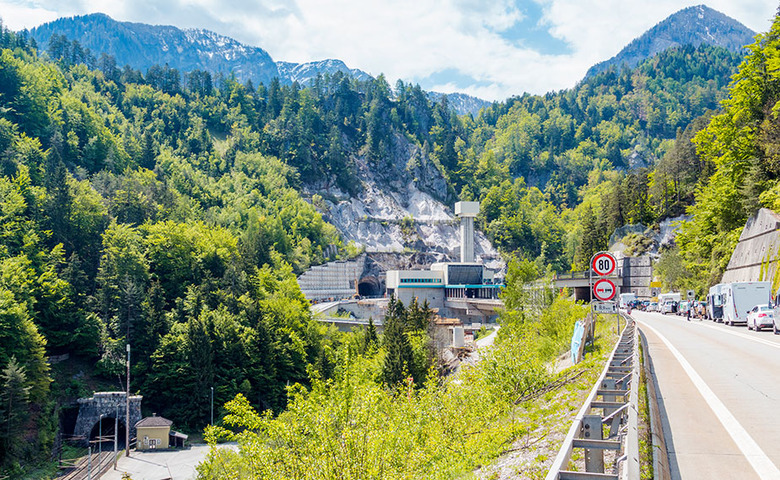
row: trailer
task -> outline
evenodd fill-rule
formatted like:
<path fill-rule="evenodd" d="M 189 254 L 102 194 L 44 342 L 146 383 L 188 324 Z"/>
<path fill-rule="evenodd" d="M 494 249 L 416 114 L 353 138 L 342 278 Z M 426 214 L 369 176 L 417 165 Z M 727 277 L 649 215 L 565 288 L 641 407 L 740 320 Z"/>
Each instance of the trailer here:
<path fill-rule="evenodd" d="M 771 282 L 733 282 L 735 283 L 724 284 L 721 289 L 721 294 L 723 298 L 723 320 L 725 324 L 730 325 L 743 324 L 747 325 L 747 312 L 757 305 L 762 304 L 767 304 L 771 302 Z"/>
<path fill-rule="evenodd" d="M 723 321 L 723 297 L 721 291 L 724 284 L 718 284 L 710 287 L 707 297 L 707 312 L 710 319 L 719 323 Z"/>

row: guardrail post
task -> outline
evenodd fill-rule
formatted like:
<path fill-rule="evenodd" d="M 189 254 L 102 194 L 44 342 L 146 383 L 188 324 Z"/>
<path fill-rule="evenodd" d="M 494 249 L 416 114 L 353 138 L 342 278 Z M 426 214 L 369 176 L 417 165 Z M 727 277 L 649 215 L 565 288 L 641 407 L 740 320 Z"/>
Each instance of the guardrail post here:
<path fill-rule="evenodd" d="M 582 422 L 582 426 L 581 437 L 590 440 L 603 440 L 602 417 L 599 415 L 584 415 Z M 604 473 L 604 458 L 602 449 L 595 449 L 585 448 L 584 451 L 585 458 L 586 472 L 595 472 Z"/>

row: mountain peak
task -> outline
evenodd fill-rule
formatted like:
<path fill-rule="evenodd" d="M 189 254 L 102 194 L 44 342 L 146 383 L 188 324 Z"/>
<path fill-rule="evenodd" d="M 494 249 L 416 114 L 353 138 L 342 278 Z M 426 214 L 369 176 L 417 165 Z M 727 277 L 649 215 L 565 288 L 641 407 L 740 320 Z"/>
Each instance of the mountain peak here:
<path fill-rule="evenodd" d="M 705 5 L 696 5 L 681 10 L 668 17 L 634 40 L 615 56 L 608 60 L 595 65 L 588 70 L 586 78 L 590 77 L 607 70 L 611 67 L 625 65 L 632 68 L 645 60 L 667 49 L 689 44 L 697 47 L 702 44 L 723 47 L 736 52 L 752 42 L 756 33 L 736 20 Z"/>
<path fill-rule="evenodd" d="M 243 44 L 234 39 L 209 30 L 198 28 L 181 29 L 171 25 L 154 25 L 117 21 L 102 12 L 87 15 L 61 18 L 34 28 L 30 33 L 42 50 L 46 48 L 52 34 L 62 35 L 81 44 L 97 55 L 103 52 L 114 56 L 119 65 L 129 65 L 135 69 L 145 70 L 154 65 L 166 64 L 183 72 L 188 72 L 196 69 L 209 71 L 213 73 L 234 74 L 239 81 L 250 80 L 268 85 L 276 77 L 283 83 L 299 82 L 306 85 L 321 74 L 341 72 L 359 80 L 366 80 L 372 78 L 367 72 L 347 67 L 342 60 L 332 59 L 301 64 L 285 62 L 275 62 L 267 52 L 261 48 Z"/>

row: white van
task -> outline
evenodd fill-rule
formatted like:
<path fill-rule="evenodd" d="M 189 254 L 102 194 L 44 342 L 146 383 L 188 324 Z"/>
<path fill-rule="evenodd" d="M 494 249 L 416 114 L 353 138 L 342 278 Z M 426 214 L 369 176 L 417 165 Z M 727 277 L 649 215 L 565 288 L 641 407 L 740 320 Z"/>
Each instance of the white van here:
<path fill-rule="evenodd" d="M 736 282 L 722 285 L 721 290 L 721 295 L 723 299 L 723 321 L 728 325 L 743 324 L 747 325 L 747 313 L 756 305 L 769 303 L 771 300 L 771 286 L 770 282 Z"/>
<path fill-rule="evenodd" d="M 709 318 L 714 321 L 719 322 L 723 322 L 723 298 L 721 291 L 723 284 L 718 284 L 710 287 L 707 299 L 707 310 Z"/>
<path fill-rule="evenodd" d="M 619 299 L 619 308 L 624 309 L 628 307 L 629 303 L 637 300 L 636 294 L 634 293 L 621 293 Z"/>

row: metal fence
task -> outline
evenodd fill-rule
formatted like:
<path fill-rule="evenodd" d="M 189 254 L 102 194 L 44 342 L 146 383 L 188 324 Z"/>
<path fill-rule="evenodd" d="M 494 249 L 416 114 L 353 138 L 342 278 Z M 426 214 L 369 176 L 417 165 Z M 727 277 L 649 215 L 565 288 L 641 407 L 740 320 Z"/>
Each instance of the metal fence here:
<path fill-rule="evenodd" d="M 594 479 L 633 480 L 640 478 L 638 434 L 638 402 L 640 375 L 639 346 L 638 335 L 633 320 L 625 316 L 627 324 L 603 372 L 591 391 L 587 400 L 577 415 L 545 480 L 575 480 Z M 582 451 L 582 455 L 575 455 L 574 451 Z"/>

